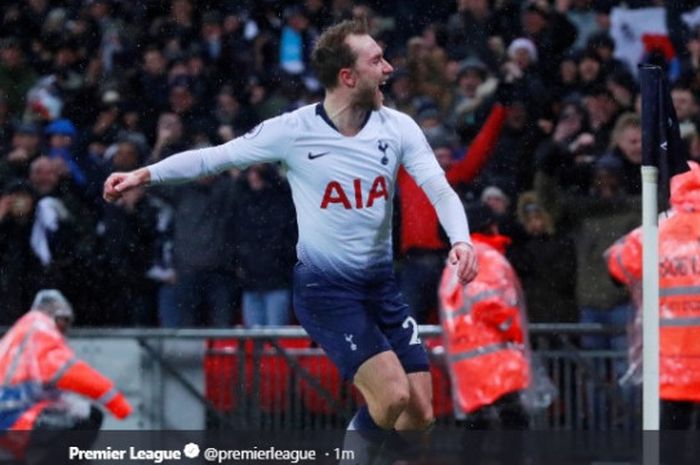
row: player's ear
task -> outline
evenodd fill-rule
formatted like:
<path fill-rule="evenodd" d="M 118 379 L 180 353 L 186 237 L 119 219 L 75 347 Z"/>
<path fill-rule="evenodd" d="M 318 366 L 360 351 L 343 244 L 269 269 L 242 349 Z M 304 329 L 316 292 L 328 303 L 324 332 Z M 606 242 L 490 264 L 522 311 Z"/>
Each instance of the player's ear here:
<path fill-rule="evenodd" d="M 356 75 L 353 69 L 348 67 L 349 68 L 343 68 L 339 70 L 338 76 L 338 80 L 341 85 L 352 88 L 356 86 Z"/>

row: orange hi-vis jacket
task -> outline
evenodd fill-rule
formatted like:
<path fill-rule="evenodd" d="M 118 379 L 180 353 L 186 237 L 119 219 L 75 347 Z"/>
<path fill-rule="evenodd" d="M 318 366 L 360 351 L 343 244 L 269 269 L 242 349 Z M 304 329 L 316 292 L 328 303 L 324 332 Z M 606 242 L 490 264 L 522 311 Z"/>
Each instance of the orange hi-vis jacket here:
<path fill-rule="evenodd" d="M 39 414 L 46 408 L 54 405 L 61 391 L 70 391 L 95 400 L 111 412 L 116 418 L 123 419 L 131 413 L 132 408 L 121 392 L 117 390 L 112 382 L 85 362 L 76 358 L 74 353 L 57 327 L 52 317 L 41 311 L 31 310 L 16 322 L 0 341 L 0 432 L 9 430 L 14 431 L 31 430 Z"/>
<path fill-rule="evenodd" d="M 441 320 L 456 407 L 467 414 L 493 403 L 504 395 L 526 389 L 529 385 L 531 377 L 527 336 L 527 323 L 524 301 L 520 283 L 513 269 L 501 251 L 491 245 L 504 236 L 483 236 L 472 233 L 472 239 L 477 255 L 479 270 L 477 277 L 466 286 L 459 284 L 455 266 L 447 265 L 443 273 L 439 293 Z"/>
<path fill-rule="evenodd" d="M 660 369 L 660 396 L 663 400 L 700 402 L 700 165 L 690 162 L 691 170 L 671 178 L 671 215 L 662 218 L 659 228 L 659 267 Z M 641 333 L 642 233 L 640 227 L 616 242 L 606 253 L 610 275 L 630 288 L 637 310 L 631 339 L 632 345 L 630 352 L 632 366 L 639 366 L 641 361 Z"/>

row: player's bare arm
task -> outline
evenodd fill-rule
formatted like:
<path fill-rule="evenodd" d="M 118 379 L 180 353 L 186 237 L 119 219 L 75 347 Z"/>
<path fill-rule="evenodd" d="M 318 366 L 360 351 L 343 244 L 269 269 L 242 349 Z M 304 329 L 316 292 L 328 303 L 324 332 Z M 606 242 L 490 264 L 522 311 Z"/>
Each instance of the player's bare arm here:
<path fill-rule="evenodd" d="M 103 198 L 108 202 L 113 202 L 121 198 L 123 193 L 131 189 L 148 184 L 151 178 L 149 170 L 146 168 L 141 168 L 130 172 L 116 172 L 111 174 L 104 183 L 103 192 Z"/>

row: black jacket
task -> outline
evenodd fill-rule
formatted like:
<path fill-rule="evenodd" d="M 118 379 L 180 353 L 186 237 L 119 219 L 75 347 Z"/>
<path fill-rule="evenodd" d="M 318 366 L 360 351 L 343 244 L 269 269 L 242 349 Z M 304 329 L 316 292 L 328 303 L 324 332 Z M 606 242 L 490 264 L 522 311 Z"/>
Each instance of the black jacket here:
<path fill-rule="evenodd" d="M 260 291 L 289 287 L 291 283 L 292 271 L 296 258 L 295 246 L 297 239 L 297 229 L 294 206 L 288 184 L 280 178 L 273 178 L 262 190 L 256 191 L 251 190 L 243 175 L 235 201 L 235 217 L 234 226 L 235 232 L 236 254 L 238 261 L 238 273 L 242 289 Z"/>

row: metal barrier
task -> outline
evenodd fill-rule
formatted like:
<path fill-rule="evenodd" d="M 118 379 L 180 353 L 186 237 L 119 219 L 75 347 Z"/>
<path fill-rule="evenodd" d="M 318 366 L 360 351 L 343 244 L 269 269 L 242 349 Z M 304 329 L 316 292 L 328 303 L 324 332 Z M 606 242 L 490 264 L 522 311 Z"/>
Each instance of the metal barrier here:
<path fill-rule="evenodd" d="M 159 329 L 147 330 L 125 329 L 76 329 L 71 338 L 90 340 L 94 338 L 125 338 L 137 341 L 146 357 L 159 367 L 158 376 L 168 376 L 171 382 L 178 383 L 188 395 L 206 411 L 206 426 L 211 428 L 280 430 L 344 428 L 362 398 L 353 387 L 341 381 L 338 372 L 319 348 L 312 346 L 303 329 L 296 327 L 255 329 Z M 616 380 L 616 371 L 626 364 L 626 353 L 618 351 L 584 351 L 578 347 L 577 340 L 582 334 L 610 333 L 610 329 L 594 324 L 534 324 L 529 328 L 534 348 L 533 353 L 557 389 L 558 395 L 549 407 L 532 412 L 532 428 L 543 430 L 637 430 L 641 425 L 639 398 L 634 389 L 621 389 Z M 454 424 L 456 420 L 453 414 L 449 379 L 439 341 L 441 333 L 439 326 L 421 326 L 420 331 L 431 356 L 435 410 L 440 424 Z M 206 341 L 202 368 L 205 380 L 203 389 L 181 373 L 181 367 L 162 351 L 162 341 L 181 341 L 185 339 Z"/>

